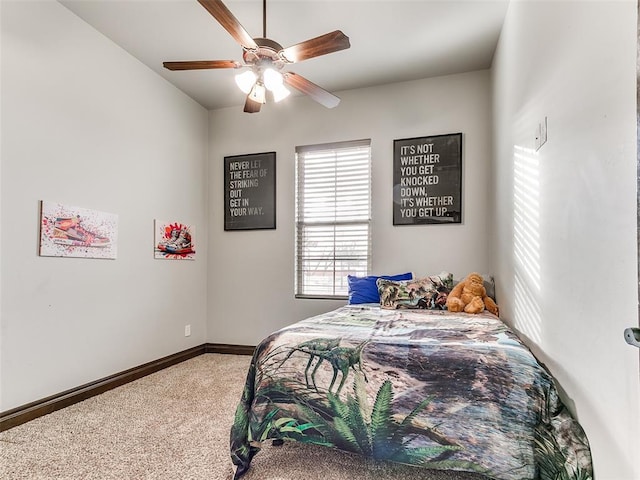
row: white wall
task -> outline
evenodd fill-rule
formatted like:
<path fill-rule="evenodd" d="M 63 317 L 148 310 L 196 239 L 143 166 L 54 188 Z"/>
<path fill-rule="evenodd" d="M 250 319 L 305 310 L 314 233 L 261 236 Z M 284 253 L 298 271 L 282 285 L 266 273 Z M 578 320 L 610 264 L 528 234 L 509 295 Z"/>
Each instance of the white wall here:
<path fill-rule="evenodd" d="M 594 459 L 595 479 L 628 480 L 640 478 L 640 399 L 637 351 L 623 342 L 623 328 L 638 324 L 636 217 L 636 2 L 543 2 L 515 1 L 510 4 L 493 67 L 494 124 L 497 239 L 493 246 L 502 316 L 526 336 L 534 351 L 556 376 L 568 403 L 587 432 Z M 548 116 L 548 142 L 537 152 L 533 149 L 536 124 Z"/>
<path fill-rule="evenodd" d="M 2 27 L 0 247 L 0 410 L 5 410 L 205 342 L 255 344 L 271 331 L 344 302 L 294 299 L 294 146 L 371 137 L 373 150 L 373 274 L 413 270 L 419 275 L 447 269 L 460 276 L 472 270 L 496 272 L 502 316 L 513 324 L 557 377 L 568 404 L 586 430 L 593 448 L 597 479 L 640 479 L 640 411 L 637 353 L 622 341 L 622 329 L 637 322 L 636 257 L 635 2 L 512 2 L 492 72 L 480 72 L 339 93 L 343 100 L 336 110 L 327 110 L 304 97 L 265 106 L 259 115 L 246 115 L 238 107 L 208 113 L 55 2 L 0 1 Z M 464 221 L 463 225 L 392 227 L 392 148 L 394 139 L 461 131 L 464 135 Z M 42 198 L 119 214 L 119 253 L 116 261 L 37 257 L 38 203 Z M 223 232 L 223 156 L 276 150 L 277 154 L 277 230 Z M 177 218 L 197 225 L 198 259 L 194 262 L 160 262 L 152 256 L 154 218 Z M 538 153 L 532 151 L 535 125 L 547 115 L 550 140 Z M 192 324 L 192 337 L 183 337 L 185 323 Z M 491 124 L 492 96 L 495 121 Z"/>
<path fill-rule="evenodd" d="M 254 345 L 271 332 L 308 316 L 333 309 L 346 302 L 294 298 L 294 239 L 295 217 L 294 204 L 295 146 L 367 138 L 372 140 L 372 233 L 373 251 L 372 274 L 414 271 L 417 276 L 448 270 L 460 277 L 474 270 L 487 272 L 490 266 L 488 256 L 490 233 L 487 227 L 490 195 L 491 111 L 489 71 L 471 73 L 337 93 L 342 99 L 340 106 L 330 110 L 305 97 L 290 98 L 280 104 L 267 103 L 259 114 L 248 115 L 237 107 L 210 112 L 209 203 L 209 291 L 208 338 L 210 342 Z M 392 226 L 392 174 L 393 140 L 397 139 L 455 132 L 463 132 L 463 225 Z M 276 150 L 277 226 L 274 230 L 224 232 L 224 203 L 223 160 L 225 156 Z"/>
<path fill-rule="evenodd" d="M 206 267 L 207 263 L 206 170 L 208 123 L 206 111 L 56 2 L 3 2 L 2 8 L 1 203 L 1 392 L 0 410 L 6 410 L 206 342 Z M 38 256 L 39 200 L 47 200 L 119 214 L 118 258 L 114 260 L 68 259 Z M 198 235 L 197 260 L 190 263 L 153 260 L 154 218 L 195 223 Z M 192 335 L 184 338 L 184 324 L 191 323 Z"/>

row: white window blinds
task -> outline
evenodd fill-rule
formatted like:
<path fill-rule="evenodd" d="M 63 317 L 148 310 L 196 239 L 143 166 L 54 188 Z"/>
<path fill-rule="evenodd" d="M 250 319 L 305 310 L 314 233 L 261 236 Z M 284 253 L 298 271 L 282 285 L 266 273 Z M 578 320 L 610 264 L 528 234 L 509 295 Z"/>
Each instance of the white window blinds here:
<path fill-rule="evenodd" d="M 370 233 L 371 213 L 371 162 L 370 139 L 329 144 L 296 147 L 296 297 L 345 298 L 348 292 L 347 275 L 367 275 L 370 269 L 371 237 Z"/>

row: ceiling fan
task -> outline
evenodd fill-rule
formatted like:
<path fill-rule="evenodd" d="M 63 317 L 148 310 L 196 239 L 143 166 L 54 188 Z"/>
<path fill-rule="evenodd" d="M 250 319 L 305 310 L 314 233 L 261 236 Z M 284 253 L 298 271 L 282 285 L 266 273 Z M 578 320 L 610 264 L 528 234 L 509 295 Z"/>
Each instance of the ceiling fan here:
<path fill-rule="evenodd" d="M 163 66 L 171 71 L 230 68 L 237 69 L 247 67 L 251 69 L 236 76 L 236 83 L 247 95 L 243 112 L 255 113 L 260 111 L 261 105 L 265 103 L 267 89 L 271 92 L 275 101 L 279 101 L 290 93 L 285 84 L 309 96 L 314 100 L 328 108 L 333 108 L 340 102 L 339 98 L 298 74 L 282 70 L 285 65 L 350 48 L 349 38 L 342 32 L 338 30 L 310 39 L 286 48 L 266 37 L 266 0 L 263 0 L 263 38 L 252 38 L 221 0 L 197 0 L 243 48 L 242 62 L 231 60 L 215 60 L 163 62 Z"/>

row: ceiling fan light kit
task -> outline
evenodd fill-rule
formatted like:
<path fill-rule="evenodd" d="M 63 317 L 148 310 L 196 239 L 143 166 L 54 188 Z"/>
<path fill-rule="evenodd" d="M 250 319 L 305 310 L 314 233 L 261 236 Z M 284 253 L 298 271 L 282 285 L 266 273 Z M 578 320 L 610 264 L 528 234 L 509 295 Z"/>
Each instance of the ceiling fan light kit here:
<path fill-rule="evenodd" d="M 267 68 L 263 73 L 263 78 L 265 85 L 268 89 L 272 91 L 283 85 L 283 78 L 281 74 L 272 68 Z"/>
<path fill-rule="evenodd" d="M 249 93 L 248 98 L 254 102 L 262 104 L 266 103 L 266 90 L 264 86 L 260 82 L 256 82 Z"/>
<path fill-rule="evenodd" d="M 314 100 L 328 108 L 333 108 L 339 104 L 339 98 L 303 77 L 292 72 L 281 71 L 285 65 L 298 62 L 349 48 L 350 44 L 348 37 L 338 30 L 308 40 L 286 48 L 266 37 L 266 0 L 263 0 L 263 38 L 252 38 L 228 9 L 221 0 L 197 0 L 243 48 L 243 63 L 231 60 L 193 61 L 163 62 L 164 67 L 172 71 L 247 67 L 251 69 L 235 76 L 236 83 L 242 92 L 247 95 L 243 112 L 257 113 L 266 101 L 266 90 L 271 93 L 274 101 L 279 102 L 291 93 L 285 84 L 309 96 Z"/>
<path fill-rule="evenodd" d="M 257 77 L 253 71 L 249 70 L 241 74 L 237 74 L 235 77 L 235 81 L 240 90 L 246 94 L 249 94 L 251 90 L 257 79 Z"/>

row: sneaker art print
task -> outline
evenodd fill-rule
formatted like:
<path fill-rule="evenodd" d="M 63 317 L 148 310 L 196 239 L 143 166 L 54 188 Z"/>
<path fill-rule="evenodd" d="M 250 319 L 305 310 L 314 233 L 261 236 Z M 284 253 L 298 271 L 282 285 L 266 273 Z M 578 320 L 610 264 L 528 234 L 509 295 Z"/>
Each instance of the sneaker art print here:
<path fill-rule="evenodd" d="M 170 222 L 155 220 L 155 259 L 185 260 L 195 260 L 195 226 L 191 225 L 186 225 L 179 222 Z"/>
<path fill-rule="evenodd" d="M 42 201 L 41 205 L 40 256 L 116 259 L 117 253 L 118 215 L 79 207 L 69 206 L 52 202 Z"/>

